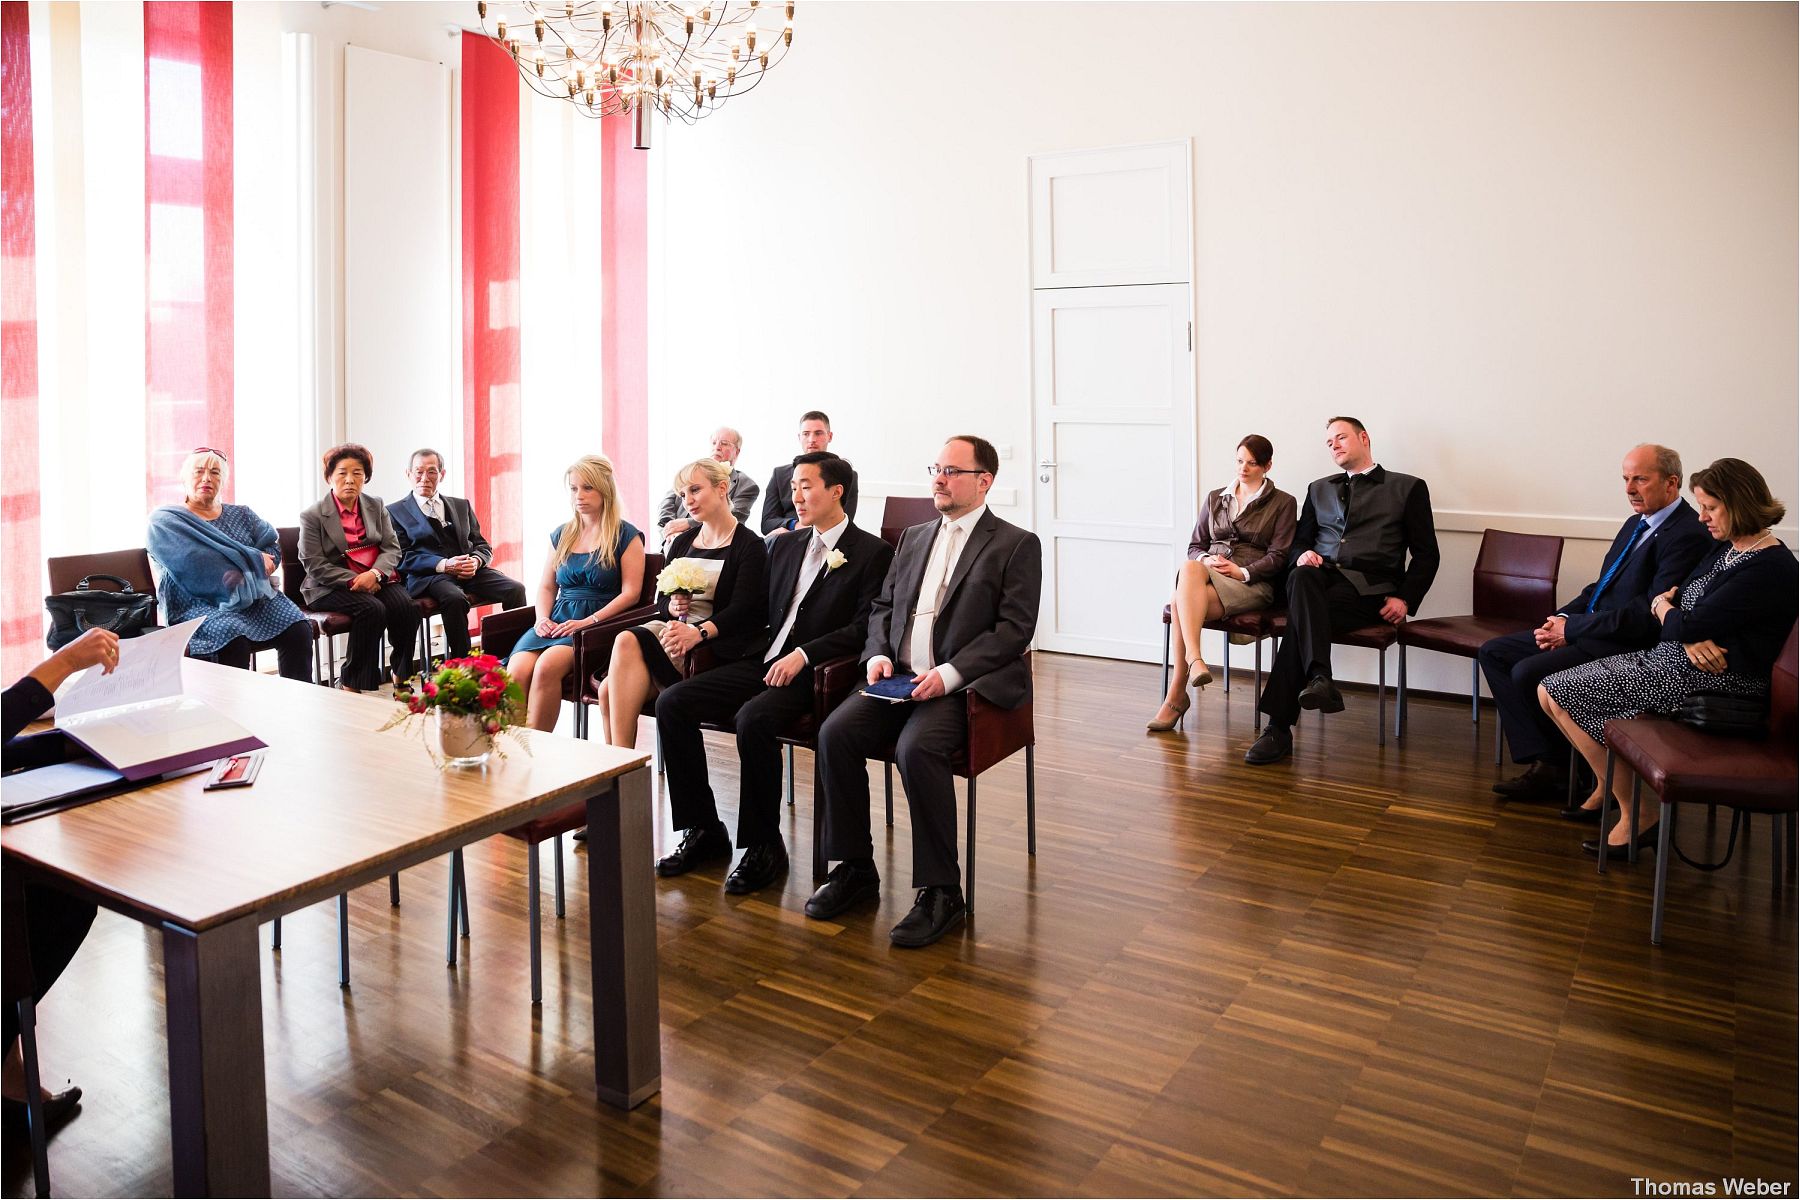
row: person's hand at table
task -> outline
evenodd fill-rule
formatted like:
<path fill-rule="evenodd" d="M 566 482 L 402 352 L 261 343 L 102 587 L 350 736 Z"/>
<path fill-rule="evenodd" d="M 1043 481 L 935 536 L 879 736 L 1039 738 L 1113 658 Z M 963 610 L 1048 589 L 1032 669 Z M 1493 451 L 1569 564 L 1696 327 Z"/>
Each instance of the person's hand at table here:
<path fill-rule="evenodd" d="M 119 662 L 119 639 L 113 631 L 95 628 L 89 630 L 50 656 L 27 674 L 53 694 L 69 676 L 93 666 L 100 666 L 104 674 L 111 674 Z"/>

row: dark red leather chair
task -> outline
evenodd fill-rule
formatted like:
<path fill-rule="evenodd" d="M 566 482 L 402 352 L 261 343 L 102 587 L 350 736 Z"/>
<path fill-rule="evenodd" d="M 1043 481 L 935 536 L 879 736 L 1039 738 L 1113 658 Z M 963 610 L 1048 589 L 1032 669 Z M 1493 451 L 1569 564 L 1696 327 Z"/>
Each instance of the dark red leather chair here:
<path fill-rule="evenodd" d="M 1776 886 L 1782 882 L 1782 843 L 1792 839 L 1800 786 L 1796 733 L 1797 709 L 1797 633 L 1792 630 L 1771 675 L 1769 737 L 1760 742 L 1709 734 L 1680 722 L 1654 716 L 1607 722 L 1603 730 L 1607 751 L 1606 780 L 1602 795 L 1602 830 L 1610 801 L 1615 761 L 1634 772 L 1632 800 L 1635 811 L 1641 788 L 1647 782 L 1660 801 L 1659 835 L 1650 942 L 1660 946 L 1668 870 L 1679 803 L 1725 806 L 1746 814 L 1771 814 L 1785 819 L 1787 838 L 1771 831 L 1771 859 Z M 1598 870 L 1606 871 L 1605 838 Z"/>
<path fill-rule="evenodd" d="M 907 528 L 931 521 L 939 515 L 931 497 L 902 497 L 890 496 L 885 499 L 884 509 L 880 530 L 880 537 L 898 550 L 901 533 Z"/>
<path fill-rule="evenodd" d="M 1025 751 L 1028 853 L 1035 857 L 1035 736 L 1033 702 L 1029 699 L 1016 709 L 1005 709 L 986 701 L 973 691 L 965 691 L 969 733 L 967 747 L 952 760 L 952 773 L 967 780 L 965 871 L 964 897 L 969 913 L 973 914 L 976 847 L 977 776 L 1021 750 Z M 893 824 L 892 776 L 897 746 L 890 745 L 874 758 L 887 764 L 887 825 Z M 815 878 L 823 878 L 825 871 L 815 805 Z M 1031 664 L 1032 652 L 1028 650 L 1024 656 L 1028 670 Z"/>
<path fill-rule="evenodd" d="M 1473 614 L 1410 620 L 1402 628 L 1402 641 L 1410 646 L 1471 659 L 1471 719 L 1478 727 L 1481 672 L 1476 656 L 1480 646 L 1490 639 L 1538 627 L 1554 610 L 1564 540 L 1557 536 L 1524 534 L 1485 529 L 1473 574 Z M 1501 759 L 1502 733 L 1496 720 L 1496 763 Z"/>
<path fill-rule="evenodd" d="M 141 547 L 126 550 L 48 558 L 47 563 L 48 582 L 52 593 L 74 591 L 83 578 L 92 575 L 110 575 L 126 580 L 136 592 L 155 596 L 155 584 L 148 552 Z"/>
<path fill-rule="evenodd" d="M 1230 656 L 1233 635 L 1254 639 L 1255 693 L 1260 696 L 1263 670 L 1263 641 L 1275 636 L 1269 610 L 1257 610 L 1204 622 L 1203 628 L 1226 634 L 1222 662 L 1222 688 L 1228 694 L 1231 689 Z M 1162 618 L 1164 625 L 1162 675 L 1163 695 L 1167 694 L 1172 669 L 1171 654 L 1172 605 L 1164 604 Z"/>

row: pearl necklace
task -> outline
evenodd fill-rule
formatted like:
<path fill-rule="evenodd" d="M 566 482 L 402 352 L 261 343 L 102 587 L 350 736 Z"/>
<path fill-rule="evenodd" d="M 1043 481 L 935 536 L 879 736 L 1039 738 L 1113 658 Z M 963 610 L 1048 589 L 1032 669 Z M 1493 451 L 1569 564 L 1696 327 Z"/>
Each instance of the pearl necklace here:
<path fill-rule="evenodd" d="M 1766 533 L 1748 547 L 1741 551 L 1733 547 L 1729 547 L 1720 558 L 1720 569 L 1728 568 L 1747 558 L 1757 551 L 1765 542 L 1771 540 L 1772 534 Z"/>

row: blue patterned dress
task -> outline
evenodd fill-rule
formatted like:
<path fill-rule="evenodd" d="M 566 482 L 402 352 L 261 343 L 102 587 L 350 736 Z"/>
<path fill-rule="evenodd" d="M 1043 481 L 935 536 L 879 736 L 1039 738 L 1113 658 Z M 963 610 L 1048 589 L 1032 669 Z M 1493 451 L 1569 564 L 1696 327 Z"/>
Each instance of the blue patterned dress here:
<path fill-rule="evenodd" d="M 556 570 L 557 593 L 550 617 L 554 623 L 585 618 L 597 612 L 619 595 L 622 587 L 621 560 L 631 541 L 643 538 L 641 532 L 628 522 L 621 522 L 619 538 L 615 548 L 613 566 L 602 567 L 597 552 L 571 554 Z M 513 652 L 540 652 L 551 647 L 572 645 L 573 635 L 547 639 L 539 635 L 534 628 L 527 631 L 515 646 Z M 549 535 L 554 548 L 564 529 L 560 526 Z"/>
<path fill-rule="evenodd" d="M 269 642 L 289 627 L 306 619 L 296 605 L 277 591 L 237 610 L 220 606 L 220 594 L 230 591 L 211 579 L 188 578 L 153 552 L 160 574 L 158 590 L 167 623 L 172 625 L 198 617 L 206 618 L 189 641 L 188 652 L 197 656 L 210 656 L 240 636 L 254 642 Z M 246 506 L 224 503 L 220 516 L 211 523 L 213 530 L 254 551 L 280 558 L 279 540 L 275 530 Z"/>

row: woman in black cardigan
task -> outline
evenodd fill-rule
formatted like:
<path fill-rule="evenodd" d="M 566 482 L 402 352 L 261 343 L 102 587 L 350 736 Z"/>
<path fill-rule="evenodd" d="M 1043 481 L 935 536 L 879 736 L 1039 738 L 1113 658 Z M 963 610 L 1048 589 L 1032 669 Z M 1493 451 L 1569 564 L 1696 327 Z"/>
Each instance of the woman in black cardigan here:
<path fill-rule="evenodd" d="M 733 661 L 750 649 L 767 629 L 766 550 L 760 535 L 736 519 L 729 504 L 730 465 L 707 459 L 691 463 L 676 474 L 675 489 L 696 525 L 676 537 L 665 550 L 670 570 L 683 561 L 706 576 L 705 590 L 691 595 L 662 594 L 658 604 L 659 619 L 620 633 L 614 640 L 607 677 L 599 691 L 602 719 L 611 745 L 635 748 L 638 720 L 648 702 L 662 689 L 682 679 L 687 654 L 704 642 L 718 661 Z"/>
<path fill-rule="evenodd" d="M 1739 459 L 1721 459 L 1692 476 L 1691 486 L 1701 519 L 1718 544 L 1683 584 L 1653 598 L 1647 610 L 1632 615 L 1644 640 L 1659 639 L 1651 649 L 1600 659 L 1547 677 L 1539 686 L 1540 705 L 1593 767 L 1597 779 L 1604 780 L 1604 723 L 1650 713 L 1671 714 L 1690 692 L 1705 691 L 1750 696 L 1767 695 L 1774 664 L 1795 623 L 1800 566 L 1790 550 L 1769 529 L 1786 515 L 1757 469 Z M 1635 835 L 1640 849 L 1655 846 L 1656 806 L 1646 806 L 1650 824 L 1632 830 L 1625 772 L 1614 781 L 1623 817 L 1606 836 L 1610 847 L 1624 848 Z M 1582 807 L 1598 814 L 1603 782 Z M 1589 853 L 1598 853 L 1598 840 L 1583 843 Z"/>
<path fill-rule="evenodd" d="M 55 690 L 69 676 L 96 665 L 109 675 L 118 664 L 119 640 L 111 631 L 91 628 L 0 694 L 0 733 L 4 734 L 4 769 L 9 772 L 50 765 L 66 758 L 67 741 L 59 731 L 21 736 L 23 729 L 51 707 Z M 10 913 L 6 936 L 25 936 L 36 992 L 33 999 L 41 999 L 74 956 L 96 916 L 96 906 L 53 888 L 28 883 L 22 890 L 24 921 Z M 22 1122 L 25 1109 L 24 1072 L 18 1039 L 20 1031 L 17 1004 L 5 1003 L 0 1021 L 5 1048 L 4 1069 L 0 1076 L 0 1111 L 11 1125 Z M 56 1093 L 41 1089 L 45 1127 L 52 1132 L 75 1112 L 82 1094 L 78 1086 Z"/>

